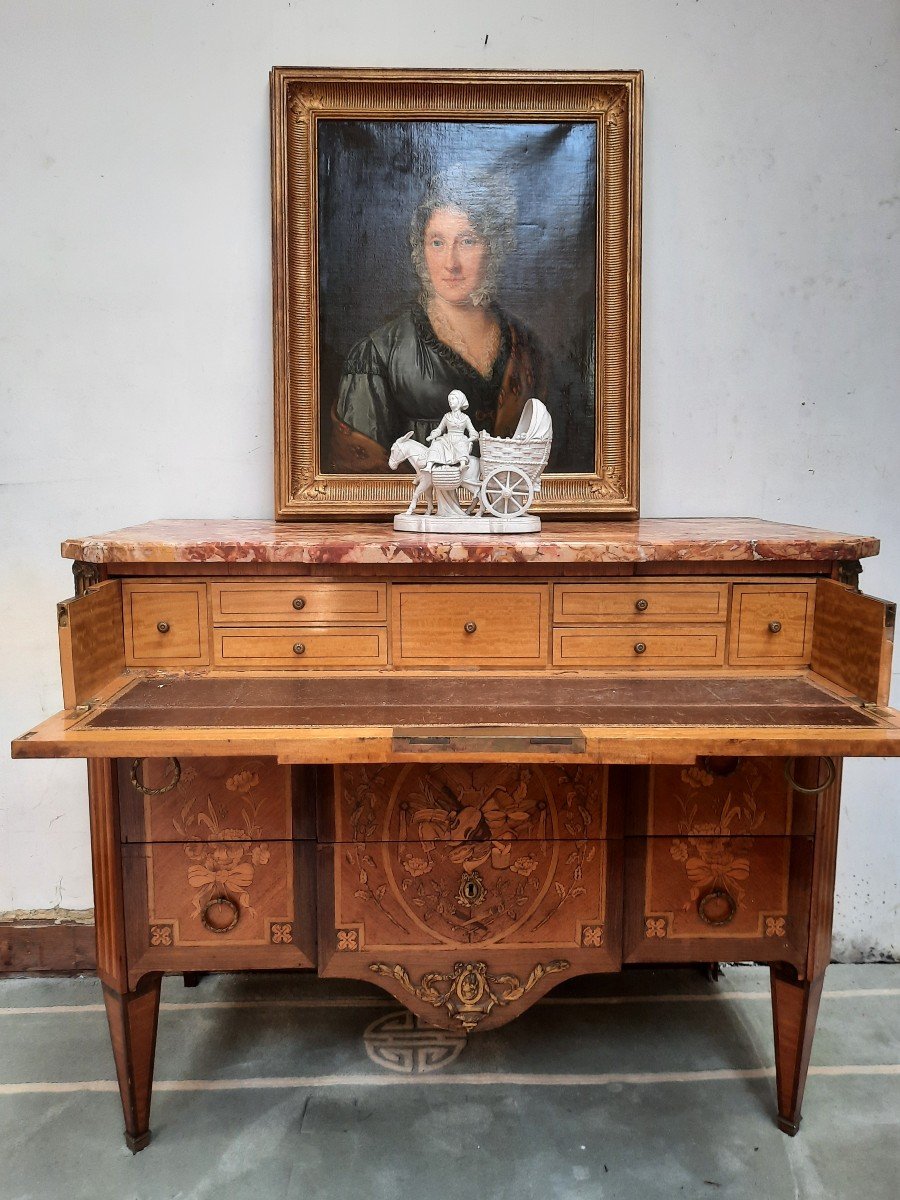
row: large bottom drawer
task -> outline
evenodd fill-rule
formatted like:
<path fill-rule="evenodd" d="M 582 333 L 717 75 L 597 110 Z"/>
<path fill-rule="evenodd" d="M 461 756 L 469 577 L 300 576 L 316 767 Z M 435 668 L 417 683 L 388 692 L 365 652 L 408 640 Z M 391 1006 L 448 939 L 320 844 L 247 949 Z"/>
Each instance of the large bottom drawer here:
<path fill-rule="evenodd" d="M 621 842 L 600 841 L 446 841 L 428 838 L 414 842 L 366 842 L 325 845 L 319 847 L 319 970 L 322 975 L 377 980 L 427 1022 L 450 1027 L 500 1024 L 516 1015 L 556 983 L 578 973 L 616 970 L 620 964 Z M 482 998 L 484 1008 L 467 1008 L 463 1019 L 456 1010 L 465 993 Z"/>
<path fill-rule="evenodd" d="M 808 932 L 813 840 L 807 837 L 742 837 L 685 835 L 674 837 L 625 838 L 626 905 L 623 955 L 628 962 L 664 962 L 721 960 L 782 961 L 801 966 L 805 960 Z"/>
<path fill-rule="evenodd" d="M 181 842 L 123 846 L 129 974 L 133 984 L 145 971 L 185 971 L 295 968 L 315 966 L 315 928 L 314 843 L 281 841 L 215 842 Z"/>

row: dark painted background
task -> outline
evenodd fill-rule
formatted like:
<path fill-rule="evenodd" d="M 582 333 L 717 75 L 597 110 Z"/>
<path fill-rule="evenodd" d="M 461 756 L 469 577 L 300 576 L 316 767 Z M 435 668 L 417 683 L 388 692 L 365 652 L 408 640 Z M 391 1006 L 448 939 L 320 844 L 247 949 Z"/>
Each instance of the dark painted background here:
<path fill-rule="evenodd" d="M 319 316 L 321 429 L 327 431 L 345 357 L 352 346 L 418 295 L 419 285 L 409 257 L 408 226 L 430 176 L 460 162 L 475 169 L 503 171 L 515 186 L 518 203 L 517 247 L 501 268 L 497 300 L 502 308 L 528 326 L 537 338 L 548 364 L 548 396 L 542 396 L 555 421 L 551 470 L 589 472 L 594 466 L 595 409 L 594 386 L 595 347 L 597 138 L 593 122 L 538 123 L 324 120 L 318 123 Z M 322 461 L 327 470 L 327 446 Z"/>

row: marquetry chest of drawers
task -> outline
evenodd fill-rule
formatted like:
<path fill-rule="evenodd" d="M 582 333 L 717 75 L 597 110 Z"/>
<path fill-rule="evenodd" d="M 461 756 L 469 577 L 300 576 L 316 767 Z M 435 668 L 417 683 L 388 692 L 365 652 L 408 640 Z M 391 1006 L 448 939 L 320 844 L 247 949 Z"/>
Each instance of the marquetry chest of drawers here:
<path fill-rule="evenodd" d="M 562 980 L 639 963 L 754 961 L 771 965 L 779 1125 L 795 1133 L 830 939 L 842 757 L 900 754 L 900 717 L 886 706 L 895 608 L 858 590 L 859 558 L 878 552 L 875 540 L 766 522 L 641 521 L 550 525 L 543 533 L 491 544 L 474 537 L 424 541 L 377 526 L 278 526 L 263 522 L 163 522 L 64 544 L 75 564 L 76 596 L 58 605 L 64 710 L 14 742 L 14 754 L 88 759 L 98 955 L 130 1147 L 146 1145 L 160 979 L 166 973 L 292 968 L 377 982 L 427 1023 L 479 1033 L 508 1021 Z"/>

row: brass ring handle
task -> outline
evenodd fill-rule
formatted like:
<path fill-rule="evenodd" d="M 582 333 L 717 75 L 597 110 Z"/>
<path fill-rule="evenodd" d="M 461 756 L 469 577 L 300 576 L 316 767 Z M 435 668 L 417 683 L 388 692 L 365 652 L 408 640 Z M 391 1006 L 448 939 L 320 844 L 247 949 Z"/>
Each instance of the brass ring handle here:
<path fill-rule="evenodd" d="M 646 599 L 640 598 L 635 601 L 635 609 L 640 612 L 644 612 L 648 609 L 649 603 Z"/>
<path fill-rule="evenodd" d="M 292 648 L 295 655 L 300 655 L 304 654 L 306 649 L 305 644 L 301 643 L 295 643 Z"/>
<path fill-rule="evenodd" d="M 769 632 L 773 634 L 779 634 L 782 630 L 782 622 L 775 620 L 769 622 L 768 627 Z"/>
<path fill-rule="evenodd" d="M 727 890 L 716 889 L 709 892 L 700 899 L 697 904 L 698 914 L 705 923 L 711 926 L 721 926 L 730 922 L 734 917 L 737 911 L 737 903 Z"/>
<path fill-rule="evenodd" d="M 738 768 L 743 760 L 738 756 L 700 756 L 698 763 L 704 771 L 718 778 L 725 778 L 733 774 Z"/>
<path fill-rule="evenodd" d="M 477 628 L 476 622 L 469 621 L 464 624 L 464 629 L 467 634 L 472 634 L 476 632 Z"/>
<path fill-rule="evenodd" d="M 240 918 L 240 909 L 237 903 L 226 895 L 218 895 L 209 900 L 200 913 L 200 921 L 208 931 L 218 934 L 226 934 L 235 928 Z M 231 910 L 231 920 L 226 924 L 215 924 L 209 920 L 210 910 L 220 906 Z"/>
<path fill-rule="evenodd" d="M 141 773 L 142 760 L 137 758 L 132 761 L 130 775 L 131 783 L 140 794 L 151 796 L 165 794 L 177 787 L 181 777 L 182 771 L 179 759 L 172 756 L 170 760 L 173 765 L 174 773 L 173 779 L 167 785 L 157 788 L 146 787 L 142 782 Z"/>
<path fill-rule="evenodd" d="M 161 621 L 157 623 L 157 630 L 162 634 L 167 634 L 170 630 L 170 624 L 165 621 Z"/>
<path fill-rule="evenodd" d="M 836 775 L 836 768 L 834 760 L 831 756 L 826 756 L 824 760 L 827 768 L 827 776 L 825 782 L 820 785 L 809 787 L 798 784 L 792 775 L 791 766 L 795 760 L 791 758 L 785 759 L 784 772 L 785 778 L 791 788 L 800 793 L 810 795 L 816 795 L 822 793 L 834 782 Z"/>
<path fill-rule="evenodd" d="M 643 642 L 637 642 L 634 646 L 634 652 L 637 654 L 642 654 L 646 652 L 646 644 Z"/>
<path fill-rule="evenodd" d="M 305 599 L 302 597 L 297 597 L 292 600 L 292 605 L 295 610 L 302 610 L 305 606 Z"/>

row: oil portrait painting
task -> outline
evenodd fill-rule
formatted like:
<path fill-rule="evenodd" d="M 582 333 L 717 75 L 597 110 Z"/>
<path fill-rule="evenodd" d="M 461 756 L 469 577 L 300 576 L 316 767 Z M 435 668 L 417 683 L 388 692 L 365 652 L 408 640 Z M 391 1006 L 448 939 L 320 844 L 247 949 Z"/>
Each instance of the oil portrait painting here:
<path fill-rule="evenodd" d="M 553 444 L 542 502 L 545 511 L 636 511 L 637 323 L 637 198 L 630 185 L 639 148 L 636 79 L 615 73 L 570 84 L 511 75 L 476 97 L 447 72 L 426 80 L 398 71 L 386 80 L 366 72 L 304 74 L 281 68 L 273 77 L 276 267 L 276 353 L 287 365 L 288 391 L 276 401 L 279 516 L 290 517 L 311 509 L 343 515 L 382 511 L 409 495 L 409 471 L 393 476 L 387 463 L 392 444 L 405 434 L 425 444 L 440 426 L 451 391 L 464 392 L 473 429 L 500 437 L 512 436 L 530 398 L 542 400 L 553 419 Z"/>
<path fill-rule="evenodd" d="M 408 431 L 423 443 L 444 415 L 450 390 L 464 390 L 475 429 L 510 437 L 529 397 L 546 398 L 556 432 L 551 470 L 589 471 L 593 465 L 596 224 L 598 145 L 593 123 L 530 124 L 336 121 L 322 124 L 318 141 L 320 428 L 328 433 L 322 461 L 325 471 L 384 472 L 391 443 Z"/>

